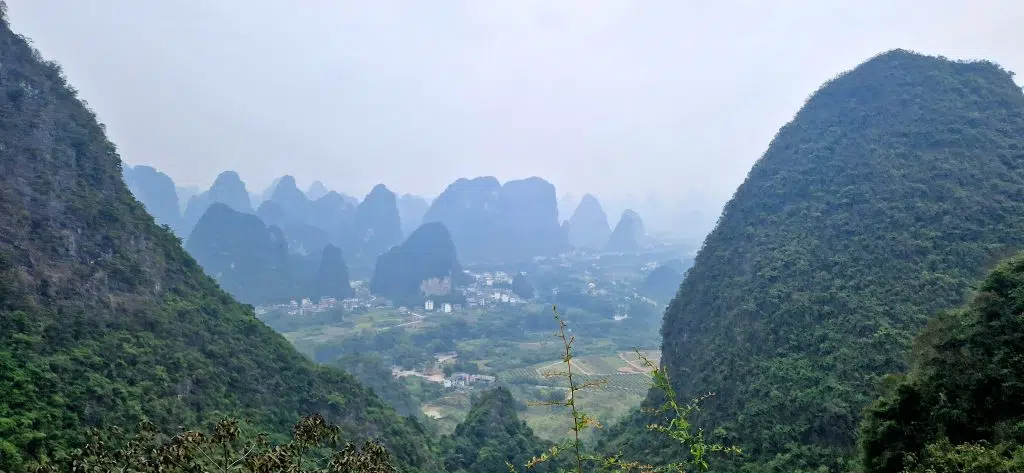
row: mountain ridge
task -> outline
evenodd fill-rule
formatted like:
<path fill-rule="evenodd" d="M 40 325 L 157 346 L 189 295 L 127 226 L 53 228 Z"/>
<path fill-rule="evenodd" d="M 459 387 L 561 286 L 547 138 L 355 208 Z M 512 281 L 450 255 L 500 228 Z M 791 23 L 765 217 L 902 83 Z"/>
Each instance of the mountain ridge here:
<path fill-rule="evenodd" d="M 171 232 L 159 226 L 131 194 L 122 178 L 121 160 L 94 115 L 76 96 L 56 64 L 44 61 L 0 14 L 0 195 L 0 365 L 0 419 L 0 470 L 19 472 L 46 458 L 60 458 L 84 444 L 87 427 L 131 426 L 145 419 L 172 433 L 181 426 L 196 426 L 228 414 L 239 415 L 279 436 L 287 435 L 299 416 L 319 411 L 353 437 L 381 437 L 400 464 L 414 470 L 441 471 L 422 426 L 397 415 L 347 373 L 315 365 L 255 317 L 251 307 L 236 302 L 205 275 Z"/>
<path fill-rule="evenodd" d="M 721 466 L 721 471 L 846 471 L 855 454 L 860 411 L 869 404 L 883 375 L 904 370 L 910 339 L 935 312 L 960 304 L 987 267 L 1024 246 L 1024 95 L 1006 71 L 989 62 L 957 62 L 896 49 L 874 57 L 820 87 L 789 123 L 782 127 L 729 202 L 666 311 L 662 329 L 662 359 L 677 392 L 685 399 L 715 391 L 696 419 L 703 428 L 725 430 L 724 441 L 744 448 L 744 457 Z M 668 454 L 642 434 L 643 418 L 633 417 L 633 430 L 608 439 L 605 445 L 662 460 Z"/>

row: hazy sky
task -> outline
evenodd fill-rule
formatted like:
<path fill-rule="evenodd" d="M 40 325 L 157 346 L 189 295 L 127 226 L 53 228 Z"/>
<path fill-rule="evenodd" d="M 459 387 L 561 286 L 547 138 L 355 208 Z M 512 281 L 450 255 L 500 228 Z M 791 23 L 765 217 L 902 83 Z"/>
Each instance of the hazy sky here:
<path fill-rule="evenodd" d="M 853 1 L 799 0 L 698 1 L 528 0 L 397 1 L 283 0 L 7 0 L 13 28 L 31 38 L 44 55 L 62 64 L 71 82 L 99 115 L 127 163 L 156 165 L 182 184 L 208 185 L 221 170 L 236 169 L 256 192 L 278 175 L 293 174 L 304 188 L 315 178 L 336 189 L 361 196 L 380 181 L 397 191 L 435 195 L 459 176 L 494 175 L 503 180 L 539 175 L 552 181 L 562 192 L 593 192 L 610 198 L 658 193 L 668 202 L 692 205 L 702 195 L 717 204 L 728 198 L 776 132 L 822 82 L 884 50 L 900 47 L 957 58 L 986 58 L 1024 73 L 1024 0 L 875 0 Z"/>

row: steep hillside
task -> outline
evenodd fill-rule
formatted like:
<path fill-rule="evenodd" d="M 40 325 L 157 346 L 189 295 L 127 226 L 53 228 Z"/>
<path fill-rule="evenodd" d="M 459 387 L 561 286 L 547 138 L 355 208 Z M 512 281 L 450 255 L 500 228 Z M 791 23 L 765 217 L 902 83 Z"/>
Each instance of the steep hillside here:
<path fill-rule="evenodd" d="M 970 464 L 983 457 L 1002 468 L 990 467 L 984 471 L 1024 471 L 1024 368 L 1024 295 L 1024 255 L 1018 255 L 999 265 L 986 279 L 968 304 L 935 317 L 915 340 L 912 368 L 908 374 L 891 380 L 889 392 L 868 410 L 862 433 L 864 471 L 871 473 L 886 473 L 944 471 L 983 471 L 953 469 L 954 465 Z"/>
<path fill-rule="evenodd" d="M 208 207 L 214 203 L 222 203 L 239 212 L 246 213 L 254 213 L 248 192 L 244 183 L 235 171 L 225 171 L 218 175 L 210 189 L 189 199 L 183 217 L 184 228 L 189 233 L 206 211 Z"/>
<path fill-rule="evenodd" d="M 393 377 L 390 363 L 386 363 L 378 356 L 371 352 L 360 352 L 356 353 L 349 353 L 337 359 L 330 364 L 346 371 L 358 379 L 361 383 L 374 391 L 379 397 L 403 416 L 422 416 L 419 403 L 412 397 L 406 385 L 401 381 Z"/>
<path fill-rule="evenodd" d="M 404 242 L 378 257 L 370 284 L 370 288 L 373 293 L 386 297 L 401 303 L 418 304 L 424 297 L 452 295 L 453 291 L 463 280 L 464 276 L 456 255 L 456 251 L 445 225 L 436 222 L 425 224 L 418 229 Z"/>
<path fill-rule="evenodd" d="M 125 182 L 133 194 L 160 225 L 168 225 L 177 235 L 182 236 L 184 230 L 181 212 L 175 184 L 170 177 L 150 166 L 139 165 L 134 167 L 126 166 L 122 169 Z"/>
<path fill-rule="evenodd" d="M 728 440 L 745 448 L 744 462 L 759 465 L 750 471 L 811 471 L 822 465 L 838 472 L 855 452 L 857 422 L 884 374 L 903 370 L 910 339 L 932 314 L 962 302 L 969 287 L 996 260 L 1024 246 L 1024 97 L 1007 72 L 988 62 L 961 63 L 896 50 L 878 56 L 824 85 L 778 134 L 735 193 L 664 316 L 662 361 L 684 399 L 714 390 L 701 421 L 729 432 Z M 628 449 L 650 450 L 652 443 L 637 439 Z"/>
<path fill-rule="evenodd" d="M 607 251 L 618 252 L 635 252 L 642 248 L 646 241 L 646 232 L 643 221 L 639 215 L 631 209 L 626 209 L 622 214 L 619 220 L 607 241 L 605 248 Z"/>
<path fill-rule="evenodd" d="M 234 301 L 204 274 L 171 233 L 156 225 L 124 184 L 119 156 L 93 115 L 66 84 L 57 65 L 43 62 L 22 37 L 14 34 L 0 14 L 0 258 L 0 471 L 20 472 L 38 458 L 58 456 L 82 444 L 86 427 L 131 427 L 144 418 L 170 433 L 233 413 L 277 435 L 287 435 L 298 416 L 317 411 L 344 426 L 344 437 L 381 436 L 402 464 L 433 472 L 441 470 L 428 451 L 430 442 L 418 425 L 403 419 L 344 372 L 314 365 L 255 317 L 251 309 Z"/>
<path fill-rule="evenodd" d="M 516 411 L 516 403 L 508 389 L 500 387 L 482 393 L 474 399 L 464 421 L 457 426 L 454 433 L 443 440 L 444 459 L 447 470 L 452 473 L 469 472 L 493 472 L 508 471 L 506 463 L 511 463 L 520 472 L 532 457 L 538 456 L 550 447 L 550 443 L 538 438 L 525 422 L 520 420 Z M 556 471 L 559 461 L 551 464 L 541 464 L 529 471 Z"/>

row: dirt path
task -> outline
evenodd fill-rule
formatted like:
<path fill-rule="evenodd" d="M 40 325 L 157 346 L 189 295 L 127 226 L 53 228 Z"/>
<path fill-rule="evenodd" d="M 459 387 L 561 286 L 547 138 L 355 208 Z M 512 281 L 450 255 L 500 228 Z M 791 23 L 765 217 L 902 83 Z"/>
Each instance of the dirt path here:
<path fill-rule="evenodd" d="M 642 362 L 638 361 L 633 361 L 629 360 L 623 353 L 619 353 L 618 356 L 623 361 L 637 373 L 648 373 L 649 369 L 643 366 Z"/>
<path fill-rule="evenodd" d="M 592 375 L 593 373 L 583 367 L 579 362 L 571 361 L 572 368 L 579 374 L 586 375 Z M 543 376 L 545 372 L 549 372 L 551 368 L 555 366 L 565 364 L 561 361 L 559 361 L 548 365 L 547 365 L 537 369 L 537 373 Z"/>

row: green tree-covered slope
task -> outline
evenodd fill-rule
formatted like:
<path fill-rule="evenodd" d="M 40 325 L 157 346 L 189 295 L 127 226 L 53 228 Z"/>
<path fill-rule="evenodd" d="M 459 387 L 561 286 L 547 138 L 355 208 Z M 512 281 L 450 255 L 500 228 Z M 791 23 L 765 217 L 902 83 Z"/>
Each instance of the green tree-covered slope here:
<path fill-rule="evenodd" d="M 936 316 L 915 339 L 912 368 L 905 376 L 893 377 L 890 391 L 868 410 L 861 435 L 865 471 L 872 473 L 947 471 L 1007 472 L 1024 470 L 1024 362 L 1024 264 L 1024 255 L 1018 255 L 999 265 L 986 279 L 968 305 Z M 953 466 L 967 464 L 978 469 L 957 471 Z"/>
<path fill-rule="evenodd" d="M 399 463 L 429 471 L 440 470 L 418 425 L 397 415 L 350 376 L 338 370 L 319 367 L 297 353 L 288 342 L 256 319 L 250 307 L 237 303 L 205 275 L 171 232 L 157 225 L 123 183 L 119 156 L 93 115 L 75 95 L 55 64 L 44 62 L 0 15 L 0 471 L 18 472 L 37 459 L 56 456 L 80 444 L 86 427 L 130 427 L 144 418 L 171 432 L 232 413 L 284 436 L 301 415 L 318 412 L 342 426 L 347 437 L 381 436 Z"/>
<path fill-rule="evenodd" d="M 963 303 L 968 287 L 998 260 L 1024 246 L 1024 97 L 1007 72 L 989 62 L 955 62 L 898 50 L 881 54 L 822 86 L 778 134 L 732 198 L 664 316 L 662 359 L 679 394 L 687 398 L 714 391 L 701 418 L 703 425 L 725 428 L 728 442 L 743 447 L 745 471 L 839 471 L 854 454 L 859 416 L 874 396 L 882 374 L 904 370 L 910 339 L 935 312 Z M 653 444 L 637 432 L 644 419 L 634 418 L 633 428 L 609 441 L 608 448 L 647 453 Z"/>
<path fill-rule="evenodd" d="M 550 448 L 551 444 L 539 438 L 525 422 L 520 420 L 516 411 L 516 403 L 508 389 L 501 387 L 484 392 L 474 399 L 465 420 L 457 426 L 455 432 L 450 436 L 444 438 L 442 442 L 445 464 L 449 472 L 495 472 L 508 471 L 507 462 L 520 469 L 533 457 L 540 455 Z M 541 464 L 529 471 L 554 471 L 556 464 Z"/>

